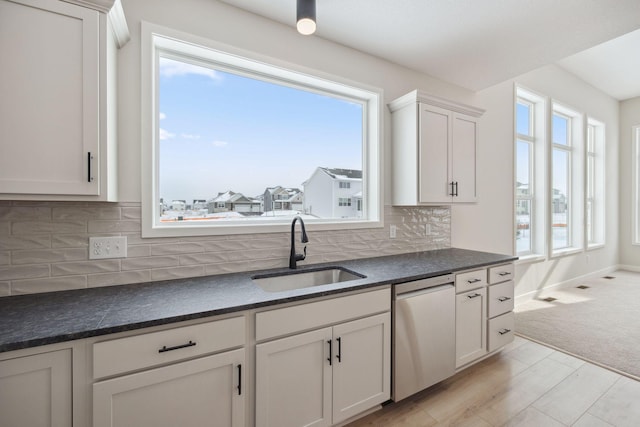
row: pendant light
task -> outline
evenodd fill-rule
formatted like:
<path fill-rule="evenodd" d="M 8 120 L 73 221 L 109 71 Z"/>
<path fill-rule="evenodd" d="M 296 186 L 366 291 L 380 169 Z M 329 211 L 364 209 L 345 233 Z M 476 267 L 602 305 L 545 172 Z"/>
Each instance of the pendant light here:
<path fill-rule="evenodd" d="M 306 35 L 310 35 L 314 33 L 316 29 L 316 7 L 315 0 L 297 0 L 297 29 L 300 34 Z"/>

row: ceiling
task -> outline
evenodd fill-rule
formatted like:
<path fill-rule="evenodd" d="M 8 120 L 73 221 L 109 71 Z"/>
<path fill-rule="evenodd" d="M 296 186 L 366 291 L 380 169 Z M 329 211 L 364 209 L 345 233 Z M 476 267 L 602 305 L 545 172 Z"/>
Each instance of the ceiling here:
<path fill-rule="evenodd" d="M 480 90 L 548 64 L 556 63 L 617 99 L 623 99 L 640 96 L 640 30 L 640 0 L 329 0 L 317 0 L 317 32 L 312 37 L 320 37 L 353 48 L 474 91 Z M 226 3 L 295 28 L 296 0 L 220 0 Z"/>

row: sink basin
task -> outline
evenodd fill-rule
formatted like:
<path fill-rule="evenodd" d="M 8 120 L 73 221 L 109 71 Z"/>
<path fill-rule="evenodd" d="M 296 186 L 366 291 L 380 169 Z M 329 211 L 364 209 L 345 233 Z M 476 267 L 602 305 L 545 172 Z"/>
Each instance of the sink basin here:
<path fill-rule="evenodd" d="M 284 272 L 286 273 L 259 275 L 252 277 L 253 282 L 268 292 L 279 292 L 329 284 L 343 282 L 365 278 L 366 276 L 360 274 L 341 267 L 327 267 L 327 268 L 311 270 Z"/>

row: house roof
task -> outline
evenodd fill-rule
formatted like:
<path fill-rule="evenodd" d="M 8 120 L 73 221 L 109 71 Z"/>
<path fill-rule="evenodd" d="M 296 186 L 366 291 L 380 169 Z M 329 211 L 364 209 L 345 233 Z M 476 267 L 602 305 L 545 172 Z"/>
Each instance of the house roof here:
<path fill-rule="evenodd" d="M 362 179 L 362 171 L 360 170 L 333 168 L 320 167 L 319 169 L 323 170 L 326 173 L 335 179 Z"/>

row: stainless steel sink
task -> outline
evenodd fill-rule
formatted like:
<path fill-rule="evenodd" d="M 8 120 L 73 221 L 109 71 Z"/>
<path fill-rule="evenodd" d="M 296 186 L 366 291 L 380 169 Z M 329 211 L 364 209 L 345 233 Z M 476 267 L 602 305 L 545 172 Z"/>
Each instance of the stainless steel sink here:
<path fill-rule="evenodd" d="M 253 282 L 268 292 L 279 292 L 335 283 L 343 282 L 365 278 L 366 276 L 360 274 L 341 267 L 329 267 L 321 269 L 298 271 L 293 271 L 277 274 L 269 274 L 259 275 L 252 277 Z"/>

